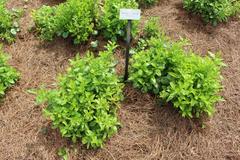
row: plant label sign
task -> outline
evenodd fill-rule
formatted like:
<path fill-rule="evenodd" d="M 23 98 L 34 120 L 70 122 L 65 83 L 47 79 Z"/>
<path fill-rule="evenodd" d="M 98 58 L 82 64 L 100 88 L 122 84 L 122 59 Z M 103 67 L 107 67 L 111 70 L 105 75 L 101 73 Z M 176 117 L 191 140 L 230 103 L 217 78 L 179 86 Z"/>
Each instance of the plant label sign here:
<path fill-rule="evenodd" d="M 127 30 L 126 34 L 127 32 L 126 43 L 127 43 L 125 55 L 125 70 L 124 81 L 127 82 L 128 76 L 128 72 L 129 60 L 130 54 L 129 54 L 131 43 L 131 29 L 132 23 L 131 25 L 132 20 L 140 20 L 141 14 L 140 16 L 141 12 L 139 9 L 120 9 L 120 20 L 128 20 L 128 23 L 126 28 Z"/>
<path fill-rule="evenodd" d="M 139 9 L 120 9 L 120 19 L 123 20 L 140 20 L 140 16 L 141 12 Z"/>

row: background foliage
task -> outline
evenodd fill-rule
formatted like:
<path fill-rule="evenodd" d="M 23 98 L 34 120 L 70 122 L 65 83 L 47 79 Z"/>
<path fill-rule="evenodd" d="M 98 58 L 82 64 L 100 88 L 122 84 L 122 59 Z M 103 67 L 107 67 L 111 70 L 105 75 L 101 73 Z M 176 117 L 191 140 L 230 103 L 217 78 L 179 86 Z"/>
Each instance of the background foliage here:
<path fill-rule="evenodd" d="M 239 12 L 240 12 L 240 1 L 232 0 L 183 0 L 184 8 L 189 11 L 200 15 L 203 19 L 205 22 L 209 22 L 216 26 L 218 22 L 228 21 L 227 20 L 228 18 L 233 15 Z"/>
<path fill-rule="evenodd" d="M 138 8 L 138 4 L 134 1 L 136 0 L 104 0 L 103 5 L 101 8 L 101 10 L 98 27 L 101 31 L 102 32 L 104 37 L 108 39 L 115 40 L 120 37 L 122 38 L 125 37 L 126 33 L 126 27 L 128 22 L 125 20 L 121 20 L 119 19 L 120 9 L 123 8 Z M 132 30 L 132 34 L 135 35 L 137 31 L 138 26 L 137 25 L 137 21 L 134 21 L 133 23 Z"/>
<path fill-rule="evenodd" d="M 160 1 L 161 0 L 136 0 L 139 4 L 140 6 L 144 7 L 148 7 L 153 5 Z"/>
<path fill-rule="evenodd" d="M 73 37 L 75 45 L 88 40 L 89 36 L 93 31 L 94 26 L 94 22 L 97 15 L 97 5 L 96 0 L 85 0 L 81 1 L 77 0 L 69 0 L 64 3 L 52 7 L 48 6 L 44 6 L 38 10 L 33 12 L 33 18 L 37 28 L 37 30 L 40 34 L 40 37 L 44 40 L 52 40 L 56 36 L 60 36 L 64 38 Z"/>
<path fill-rule="evenodd" d="M 20 31 L 18 23 L 18 19 L 21 15 L 21 11 L 19 10 L 15 10 L 9 11 L 11 10 L 6 9 L 5 2 L 6 4 L 5 0 L 0 0 L 0 39 L 5 40 L 10 43 L 14 41 L 16 36 L 17 32 Z"/>

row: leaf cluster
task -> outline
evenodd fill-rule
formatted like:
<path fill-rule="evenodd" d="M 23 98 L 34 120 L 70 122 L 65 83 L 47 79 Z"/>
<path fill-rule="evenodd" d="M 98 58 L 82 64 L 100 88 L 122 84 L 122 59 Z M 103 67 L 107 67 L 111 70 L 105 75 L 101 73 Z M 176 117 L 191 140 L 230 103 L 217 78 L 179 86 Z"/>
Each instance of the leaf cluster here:
<path fill-rule="evenodd" d="M 161 0 L 136 0 L 139 4 L 139 5 L 143 7 L 147 7 L 155 5 L 156 3 L 160 1 Z"/>
<path fill-rule="evenodd" d="M 61 157 L 62 160 L 68 160 L 69 159 L 68 156 L 68 149 L 66 148 L 59 148 L 58 151 L 58 156 Z"/>
<path fill-rule="evenodd" d="M 3 97 L 7 88 L 11 87 L 19 78 L 20 74 L 12 67 L 7 64 L 7 62 L 9 57 L 2 51 L 2 46 L 0 46 L 0 97 Z"/>
<path fill-rule="evenodd" d="M 142 50 L 134 54 L 131 60 L 130 75 L 129 80 L 132 81 L 134 87 L 139 88 L 144 92 L 152 92 L 158 94 L 165 86 L 169 85 L 168 72 L 171 72 L 173 68 L 174 68 L 182 61 L 180 61 L 184 56 L 182 46 L 186 43 L 182 42 L 178 42 L 172 43 L 168 41 L 166 36 L 163 36 L 159 38 L 152 38 L 149 40 L 144 41 L 148 47 L 144 50 Z"/>
<path fill-rule="evenodd" d="M 240 1 L 230 0 L 183 0 L 183 4 L 185 9 L 196 14 L 198 14 L 202 17 L 205 22 L 209 23 L 209 22 L 213 24 L 213 25 L 217 25 L 217 23 L 227 21 L 228 18 L 233 15 L 240 11 Z"/>
<path fill-rule="evenodd" d="M 159 37 L 166 38 L 165 34 L 159 26 L 160 21 L 159 17 L 150 17 L 146 22 L 144 25 L 143 31 L 140 36 L 140 37 L 137 42 L 135 47 L 131 49 L 131 54 L 142 51 L 148 48 L 148 40 L 154 37 L 157 38 Z"/>
<path fill-rule="evenodd" d="M 160 28 L 159 25 L 160 21 L 159 17 L 149 17 L 151 18 L 147 20 L 145 25 L 144 26 L 143 31 L 143 35 L 144 39 L 149 39 L 153 37 L 157 37 L 161 35 L 162 33 L 163 35 L 163 33 Z"/>
<path fill-rule="evenodd" d="M 17 32 L 21 31 L 20 30 L 18 22 L 18 18 L 20 17 L 21 13 L 21 11 L 19 10 L 8 10 L 5 5 L 5 0 L 0 0 L 0 34 L 0 38 L 1 40 L 5 40 L 10 43 L 13 42 L 14 42 Z"/>
<path fill-rule="evenodd" d="M 133 83 L 134 87 L 138 88 L 145 92 L 150 92 L 158 95 L 165 102 L 170 102 L 179 110 L 183 117 L 199 117 L 203 112 L 210 116 L 214 111 L 214 104 L 222 99 L 218 94 L 222 88 L 220 83 L 221 79 L 220 70 L 223 64 L 221 59 L 212 55 L 213 56 L 200 57 L 193 53 L 187 53 L 183 47 L 189 43 L 187 41 L 183 40 L 176 42 L 171 42 L 163 35 L 158 38 L 153 38 L 147 41 L 149 47 L 147 49 L 134 54 L 131 60 L 130 76 L 129 80 Z"/>
<path fill-rule="evenodd" d="M 69 37 L 73 37 L 75 45 L 88 40 L 89 36 L 93 31 L 94 26 L 94 22 L 97 15 L 97 0 L 81 0 L 83 1 L 75 0 L 67 0 L 66 2 L 52 7 L 48 6 L 44 6 L 39 9 L 34 11 L 32 15 L 38 32 L 39 32 L 41 39 L 46 40 L 52 40 L 55 36 L 59 36 L 65 38 Z"/>
<path fill-rule="evenodd" d="M 115 68 L 116 63 L 112 54 L 116 46 L 114 43 L 107 45 L 107 50 L 100 53 L 99 57 L 95 58 L 92 53 L 88 53 L 83 59 L 77 56 L 75 60 L 70 61 L 71 66 L 70 67 L 65 75 L 60 76 L 58 83 L 58 88 L 54 90 L 50 90 L 42 89 L 38 91 L 37 102 L 40 103 L 47 102 L 47 107 L 44 111 L 45 115 L 51 119 L 54 127 L 59 129 L 63 137 L 71 138 L 73 142 L 80 138 L 83 144 L 85 144 L 89 147 L 102 147 L 104 142 L 110 137 L 117 132 L 117 129 L 120 124 L 117 117 L 117 110 L 119 107 L 119 102 L 123 99 L 122 90 L 123 86 L 119 81 L 119 79 L 115 72 Z"/>

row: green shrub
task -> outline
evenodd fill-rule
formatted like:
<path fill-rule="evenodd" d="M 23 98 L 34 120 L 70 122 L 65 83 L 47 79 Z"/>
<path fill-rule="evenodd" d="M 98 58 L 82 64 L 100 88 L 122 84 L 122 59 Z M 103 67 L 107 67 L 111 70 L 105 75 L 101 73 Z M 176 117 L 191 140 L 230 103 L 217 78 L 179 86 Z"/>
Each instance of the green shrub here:
<path fill-rule="evenodd" d="M 44 111 L 45 115 L 51 119 L 55 128 L 59 128 L 63 137 L 70 137 L 74 143 L 79 137 L 82 141 L 82 143 L 87 145 L 87 147 L 102 147 L 104 141 L 105 141 L 117 132 L 117 128 L 119 124 L 117 116 L 117 110 L 119 106 L 119 101 L 123 99 L 122 92 L 123 85 L 119 81 L 114 68 L 116 63 L 113 58 L 113 50 L 117 47 L 113 44 L 107 46 L 107 51 L 101 52 L 99 57 L 95 58 L 90 52 L 82 60 L 78 55 L 75 60 L 71 60 L 71 65 L 66 75 L 60 76 L 58 83 L 58 89 L 47 91 L 44 89 L 38 91 L 37 103 L 47 102 L 47 107 Z"/>
<path fill-rule="evenodd" d="M 157 37 L 162 34 L 161 33 L 161 32 L 159 24 L 160 21 L 158 17 L 150 17 L 150 19 L 146 21 L 146 23 L 143 30 L 143 35 L 145 39 L 148 39 L 152 37 Z"/>
<path fill-rule="evenodd" d="M 14 42 L 17 32 L 20 31 L 19 26 L 17 21 L 21 14 L 20 10 L 13 10 L 11 11 L 6 9 L 5 5 L 5 1 L 1 0 L 0 3 L 0 35 L 0 39 L 5 40 L 10 43 L 13 42 Z"/>
<path fill-rule="evenodd" d="M 54 36 L 55 36 L 58 31 L 57 31 L 60 25 L 56 23 L 56 18 L 55 14 L 56 10 L 56 7 L 44 6 L 38 10 L 33 12 L 33 19 L 36 25 L 37 29 L 38 33 L 39 32 L 41 39 L 46 40 L 52 40 Z"/>
<path fill-rule="evenodd" d="M 52 40 L 56 36 L 60 36 L 64 38 L 73 37 L 75 45 L 88 40 L 89 36 L 93 31 L 94 25 L 94 21 L 97 15 L 97 0 L 85 0 L 81 1 L 77 0 L 69 0 L 56 6 L 51 7 L 47 6 L 44 6 L 38 10 L 33 12 L 33 18 L 36 25 L 37 31 L 39 32 L 40 36 L 43 40 Z"/>
<path fill-rule="evenodd" d="M 0 44 L 0 97 L 3 97 L 7 88 L 11 87 L 18 79 L 20 74 L 12 67 L 7 64 L 8 58 L 8 57 L 4 52 L 3 54 L 2 47 Z"/>
<path fill-rule="evenodd" d="M 160 38 L 153 38 L 146 41 L 148 48 L 137 53 L 133 55 L 132 59 L 130 61 L 131 65 L 130 70 L 130 75 L 129 80 L 132 81 L 134 87 L 141 89 L 144 92 L 152 92 L 157 94 L 169 85 L 169 81 L 168 73 L 170 72 L 181 63 L 180 59 L 184 57 L 182 46 L 186 43 L 184 42 L 180 42 L 172 43 L 167 41 L 167 37 L 163 36 Z"/>
<path fill-rule="evenodd" d="M 192 117 L 194 116 L 199 117 L 201 113 L 206 113 L 210 116 L 214 110 L 214 104 L 222 98 L 218 94 L 221 89 L 220 78 L 221 80 L 220 69 L 223 64 L 221 60 L 216 57 L 212 58 L 208 57 L 203 58 L 192 53 L 190 54 L 186 53 L 183 48 L 187 41 L 171 42 L 165 37 L 161 37 L 159 38 L 153 38 L 148 41 L 148 48 L 133 55 L 132 59 L 131 59 L 130 76 L 129 80 L 133 83 L 134 87 L 138 88 L 145 92 L 151 92 L 160 96 L 163 101 L 173 103 L 174 107 L 179 109 L 183 117 Z"/>
<path fill-rule="evenodd" d="M 115 40 L 117 40 L 117 38 L 121 38 L 125 37 L 126 33 L 126 27 L 128 22 L 125 20 L 121 20 L 119 19 L 120 9 L 123 8 L 138 8 L 138 4 L 134 1 L 136 0 L 104 0 L 103 7 L 101 8 L 101 12 L 99 18 L 98 29 L 102 32 L 104 37 L 108 39 Z M 132 27 L 132 32 L 134 36 L 137 32 L 138 25 L 137 21 L 134 21 Z"/>
<path fill-rule="evenodd" d="M 162 38 L 164 37 L 166 38 L 164 34 L 160 28 L 159 24 L 160 22 L 158 17 L 150 17 L 146 22 L 143 29 L 143 32 L 137 42 L 136 46 L 131 49 L 130 52 L 132 54 L 137 53 L 135 52 L 140 52 L 148 48 L 148 40 L 155 37 L 156 38 L 161 36 Z"/>
<path fill-rule="evenodd" d="M 181 65 L 175 68 L 174 67 L 174 71 L 169 73 L 171 78 L 170 85 L 166 88 L 160 93 L 160 97 L 164 99 L 168 102 L 172 102 L 175 108 L 179 109 L 183 117 L 192 117 L 194 116 L 199 117 L 202 113 L 206 113 L 209 117 L 213 114 L 214 110 L 214 104 L 222 99 L 218 94 L 222 87 L 220 81 L 221 80 L 220 71 L 222 65 L 222 61 L 216 57 L 213 58 L 209 57 L 205 57 L 203 58 L 193 54 L 186 57 Z"/>
<path fill-rule="evenodd" d="M 228 18 L 233 15 L 240 11 L 240 3 L 239 1 L 231 0 L 183 0 L 184 8 L 189 11 L 197 14 L 201 15 L 204 21 L 208 23 L 209 22 L 216 26 L 218 22 L 228 21 L 227 20 Z"/>

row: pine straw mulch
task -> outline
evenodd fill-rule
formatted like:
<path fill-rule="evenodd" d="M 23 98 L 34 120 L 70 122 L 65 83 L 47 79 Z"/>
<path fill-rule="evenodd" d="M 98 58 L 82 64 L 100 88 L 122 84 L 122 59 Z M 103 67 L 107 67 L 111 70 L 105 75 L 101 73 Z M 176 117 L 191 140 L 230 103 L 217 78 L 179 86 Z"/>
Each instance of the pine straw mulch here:
<path fill-rule="evenodd" d="M 34 34 L 27 31 L 33 24 L 30 16 L 31 10 L 39 7 L 44 4 L 54 5 L 60 2 L 55 0 L 29 0 L 26 4 L 24 1 L 10 0 L 9 7 L 20 7 L 27 6 L 24 17 L 21 20 L 22 31 L 18 37 L 16 43 L 9 45 L 5 45 L 5 50 L 12 55 L 11 65 L 17 68 L 21 73 L 21 78 L 17 85 L 9 90 L 0 107 L 0 160 L 50 160 L 59 159 L 56 153 L 59 147 L 69 147 L 69 155 L 70 159 L 101 160 L 105 159 L 114 160 L 146 160 L 167 159 L 171 160 L 188 159 L 221 160 L 225 159 L 234 160 L 240 159 L 240 64 L 240 20 L 236 17 L 231 19 L 228 23 L 213 27 L 208 25 L 204 25 L 199 19 L 187 14 L 182 8 L 181 0 L 163 0 L 159 5 L 144 11 L 144 17 L 155 16 L 161 16 L 161 24 L 166 32 L 174 39 L 179 38 L 179 36 L 185 37 L 191 40 L 193 49 L 197 52 L 205 55 L 208 50 L 213 51 L 221 50 L 224 60 L 228 67 L 223 70 L 223 74 L 224 78 L 223 83 L 225 88 L 222 94 L 226 101 L 216 105 L 216 113 L 211 119 L 203 118 L 200 120 L 190 120 L 182 118 L 179 115 L 172 107 L 159 107 L 154 97 L 148 94 L 143 94 L 127 85 L 124 92 L 126 97 L 119 112 L 119 116 L 122 123 L 122 127 L 118 133 L 108 141 L 103 149 L 95 150 L 88 150 L 79 143 L 74 145 L 61 137 L 58 131 L 51 129 L 50 124 L 42 115 L 42 106 L 36 106 L 34 100 L 34 96 L 26 92 L 26 90 L 39 87 L 42 83 L 51 86 L 55 82 L 58 74 L 64 72 L 68 64 L 68 59 L 73 58 L 78 51 L 82 54 L 86 51 L 88 45 L 73 46 L 70 41 L 58 39 L 50 43 L 40 42 Z M 122 64 L 123 62 L 123 57 L 120 52 L 116 54 Z M 203 123 L 206 128 L 201 128 Z"/>

